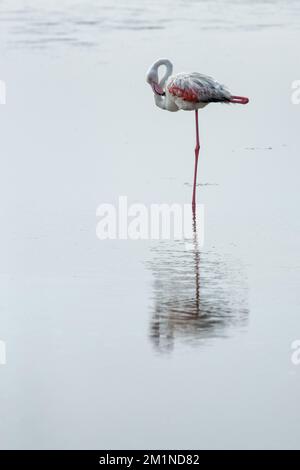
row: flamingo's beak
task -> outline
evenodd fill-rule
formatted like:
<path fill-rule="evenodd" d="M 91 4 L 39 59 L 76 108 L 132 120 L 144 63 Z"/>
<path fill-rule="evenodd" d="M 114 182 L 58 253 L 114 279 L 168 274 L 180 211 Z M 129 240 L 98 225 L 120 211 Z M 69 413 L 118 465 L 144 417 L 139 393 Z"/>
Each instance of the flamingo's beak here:
<path fill-rule="evenodd" d="M 151 82 L 151 86 L 153 90 L 154 93 L 160 95 L 160 96 L 164 96 L 165 94 L 164 90 L 155 82 Z"/>

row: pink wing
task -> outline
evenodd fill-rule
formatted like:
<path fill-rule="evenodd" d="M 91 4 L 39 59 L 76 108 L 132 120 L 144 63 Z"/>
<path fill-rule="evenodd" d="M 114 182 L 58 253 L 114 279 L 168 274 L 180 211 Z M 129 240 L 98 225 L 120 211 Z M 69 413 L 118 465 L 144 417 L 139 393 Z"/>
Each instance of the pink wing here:
<path fill-rule="evenodd" d="M 183 100 L 196 103 L 197 102 L 209 103 L 210 102 L 230 102 L 231 98 L 231 94 L 225 86 L 219 83 L 212 78 L 208 76 L 197 73 L 180 73 L 171 78 L 167 86 L 168 92 L 175 97 L 183 99 Z"/>

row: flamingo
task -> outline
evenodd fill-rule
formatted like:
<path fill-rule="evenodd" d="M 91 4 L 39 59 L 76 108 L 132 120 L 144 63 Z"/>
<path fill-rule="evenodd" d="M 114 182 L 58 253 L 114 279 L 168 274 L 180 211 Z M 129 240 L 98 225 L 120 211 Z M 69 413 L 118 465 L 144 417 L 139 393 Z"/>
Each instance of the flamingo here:
<path fill-rule="evenodd" d="M 200 146 L 198 118 L 198 109 L 202 109 L 210 103 L 216 102 L 246 104 L 250 101 L 247 97 L 232 95 L 230 91 L 224 86 L 211 77 L 196 72 L 186 73 L 179 73 L 173 76 L 173 65 L 171 61 L 167 59 L 159 59 L 152 64 L 147 73 L 146 80 L 151 87 L 154 93 L 155 104 L 160 108 L 171 112 L 175 112 L 180 110 L 195 111 L 196 139 L 194 173 L 192 203 L 193 212 L 196 207 L 196 190 L 198 162 Z M 160 80 L 158 74 L 160 66 L 165 66 L 165 73 Z"/>

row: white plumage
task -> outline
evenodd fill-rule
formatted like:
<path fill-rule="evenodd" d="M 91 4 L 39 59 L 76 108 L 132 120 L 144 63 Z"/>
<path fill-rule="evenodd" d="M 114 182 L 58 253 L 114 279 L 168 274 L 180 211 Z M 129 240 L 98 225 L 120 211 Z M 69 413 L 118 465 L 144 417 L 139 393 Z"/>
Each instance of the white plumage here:
<path fill-rule="evenodd" d="M 169 77 L 166 84 L 165 93 L 171 95 L 170 99 L 174 100 L 179 109 L 188 110 L 194 110 L 196 108 L 202 108 L 211 102 L 229 102 L 231 95 L 228 89 L 223 85 L 219 83 L 211 77 L 195 72 L 190 73 L 181 73 Z"/>
<path fill-rule="evenodd" d="M 172 63 L 167 59 L 159 59 L 152 65 L 148 71 L 146 79 L 151 86 L 154 92 L 155 103 L 161 108 L 169 111 L 188 110 L 196 110 L 204 107 L 208 104 L 213 102 L 232 103 L 237 103 L 246 104 L 247 98 L 232 95 L 226 87 L 211 77 L 197 72 L 185 73 L 179 73 L 172 76 L 173 67 Z M 158 73 L 160 66 L 165 66 L 166 70 L 162 78 L 159 80 Z"/>

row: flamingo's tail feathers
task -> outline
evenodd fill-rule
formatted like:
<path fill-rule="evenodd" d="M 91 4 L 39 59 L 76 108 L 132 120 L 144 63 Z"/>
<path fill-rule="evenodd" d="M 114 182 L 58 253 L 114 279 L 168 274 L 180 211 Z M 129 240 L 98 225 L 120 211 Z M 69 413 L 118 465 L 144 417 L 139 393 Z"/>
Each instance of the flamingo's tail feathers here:
<path fill-rule="evenodd" d="M 229 101 L 229 102 L 233 103 L 244 104 L 244 105 L 248 103 L 249 101 L 250 100 L 246 97 L 240 96 L 234 96 L 232 95 Z"/>

